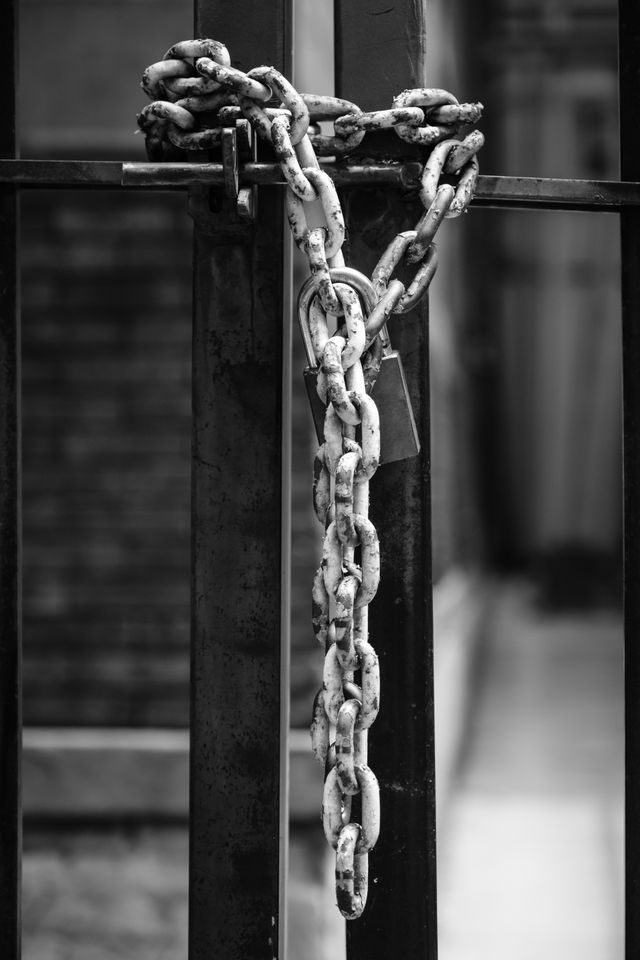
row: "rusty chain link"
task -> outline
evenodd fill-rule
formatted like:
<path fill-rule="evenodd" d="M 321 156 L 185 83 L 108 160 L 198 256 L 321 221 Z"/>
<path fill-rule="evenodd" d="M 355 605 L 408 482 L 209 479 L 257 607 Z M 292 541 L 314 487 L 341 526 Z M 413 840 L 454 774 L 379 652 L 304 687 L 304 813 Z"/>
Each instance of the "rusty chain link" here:
<path fill-rule="evenodd" d="M 434 237 L 443 219 L 460 216 L 470 204 L 478 174 L 477 153 L 485 140 L 477 129 L 464 135 L 463 127 L 480 119 L 482 104 L 460 102 L 445 90 L 420 88 L 396 95 L 390 108 L 366 113 L 347 99 L 298 93 L 288 80 L 272 66 L 260 66 L 245 73 L 233 67 L 227 48 L 221 42 L 206 39 L 178 42 L 144 72 L 141 86 L 152 100 L 137 116 L 150 160 L 170 159 L 179 151 L 209 150 L 224 143 L 223 131 L 245 118 L 260 138 L 270 144 L 287 183 L 286 207 L 293 238 L 308 260 L 310 276 L 300 291 L 298 307 L 306 353 L 318 370 L 317 391 L 325 405 L 324 438 L 314 461 L 313 504 L 325 532 L 322 561 L 315 575 L 312 592 L 312 622 L 315 635 L 324 648 L 323 685 L 314 699 L 311 736 L 313 755 L 326 766 L 321 819 L 327 840 L 336 851 L 336 899 L 346 919 L 359 918 L 367 902 L 368 854 L 374 848 L 380 829 L 380 794 L 377 778 L 367 763 L 367 738 L 380 706 L 379 658 L 368 640 L 368 612 L 380 580 L 380 551 L 377 533 L 369 518 L 369 484 L 380 460 L 380 421 L 377 407 L 369 393 L 379 369 L 388 316 L 411 310 L 425 294 L 438 266 Z M 429 148 L 418 193 L 426 210 L 414 229 L 397 234 L 382 255 L 370 279 L 344 264 L 345 221 L 332 176 L 320 166 L 317 156 L 342 158 L 360 146 L 368 131 L 393 128 L 401 139 Z M 408 287 L 393 275 L 401 260 L 418 266 Z M 318 201 L 325 224 L 310 227 L 304 205 Z M 359 823 L 351 820 L 353 798 L 358 797 Z M 322 132 L 321 121 L 332 121 L 333 134 Z"/>

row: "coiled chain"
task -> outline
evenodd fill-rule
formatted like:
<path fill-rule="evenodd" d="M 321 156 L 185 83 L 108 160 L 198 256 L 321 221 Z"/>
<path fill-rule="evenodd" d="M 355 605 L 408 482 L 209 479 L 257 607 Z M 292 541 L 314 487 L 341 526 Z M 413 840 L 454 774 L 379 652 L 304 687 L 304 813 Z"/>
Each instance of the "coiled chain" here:
<path fill-rule="evenodd" d="M 313 753 L 326 767 L 322 812 L 325 835 L 336 852 L 336 891 L 339 910 L 349 920 L 360 916 L 367 900 L 368 854 L 374 848 L 380 830 L 380 796 L 377 778 L 367 763 L 367 738 L 380 706 L 379 660 L 368 639 L 368 612 L 380 579 L 380 551 L 377 533 L 369 517 L 369 484 L 380 459 L 380 423 L 377 407 L 369 393 L 381 363 L 380 335 L 389 316 L 411 310 L 425 294 L 437 267 L 434 236 L 444 217 L 457 217 L 469 207 L 478 173 L 477 152 L 485 140 L 479 131 L 462 132 L 481 117 L 482 104 L 461 104 L 448 92 L 436 89 L 406 90 L 394 99 L 391 109 L 365 112 L 345 99 L 299 94 L 276 68 L 262 65 L 246 73 L 233 68 L 225 45 L 206 39 L 179 42 L 143 74 L 142 87 L 153 100 L 138 116 L 150 160 L 171 159 L 176 150 L 209 150 L 222 144 L 222 129 L 245 117 L 259 137 L 270 143 L 288 184 L 286 198 L 288 219 L 295 242 L 307 257 L 311 274 L 301 290 L 299 304 L 305 335 L 319 367 L 317 390 L 326 407 L 323 443 L 315 456 L 313 494 L 314 510 L 325 531 L 322 561 L 314 579 L 312 594 L 312 627 L 324 650 L 323 686 L 314 699 L 311 733 Z M 341 158 L 359 147 L 368 131 L 393 127 L 400 138 L 431 149 L 422 173 L 420 197 L 426 209 L 415 229 L 398 234 L 385 250 L 370 279 L 345 265 L 342 248 L 346 233 L 342 209 L 331 175 L 319 165 L 318 155 Z M 408 287 L 392 275 L 402 258 L 418 267 Z M 304 205 L 320 200 L 324 226 L 309 226 Z M 333 121 L 334 134 L 322 133 L 319 122 Z"/>

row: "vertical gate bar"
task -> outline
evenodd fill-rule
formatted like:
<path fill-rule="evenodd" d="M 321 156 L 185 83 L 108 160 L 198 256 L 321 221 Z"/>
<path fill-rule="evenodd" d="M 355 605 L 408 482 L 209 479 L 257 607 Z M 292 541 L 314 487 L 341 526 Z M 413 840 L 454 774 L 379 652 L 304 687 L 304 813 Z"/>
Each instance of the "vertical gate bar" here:
<path fill-rule="evenodd" d="M 283 193 L 281 187 L 260 193 L 257 223 L 240 222 L 226 202 L 218 212 L 196 217 L 194 261 L 192 542 L 193 546 L 190 810 L 189 960 L 268 960 L 283 956 L 285 924 L 280 876 L 286 868 L 283 824 L 286 798 L 281 790 L 281 760 L 286 760 L 285 726 L 286 698 L 281 698 L 282 582 L 287 577 L 281 503 L 283 427 Z M 195 36 L 218 38 L 228 45 L 233 65 L 245 70 L 270 63 L 286 73 L 290 71 L 290 0 L 268 0 L 260 5 L 244 0 L 196 0 Z M 221 202 L 220 192 L 210 192 L 214 207 Z"/>
<path fill-rule="evenodd" d="M 290 721 L 291 657 L 291 607 L 292 488 L 292 352 L 293 324 L 285 322 L 294 316 L 293 291 L 293 244 L 283 206 L 281 213 L 284 237 L 283 250 L 283 310 L 284 318 L 282 350 L 282 483 L 281 498 L 282 520 L 281 603 L 280 714 L 280 898 L 279 951 L 277 955 L 283 960 L 288 957 L 287 946 L 288 921 L 286 909 L 288 888 L 290 795 L 289 738 Z M 293 23 L 291 33 L 293 39 Z"/>
<path fill-rule="evenodd" d="M 640 588 L 640 277 L 638 270 L 640 259 L 640 211 L 627 208 L 621 214 L 622 317 L 623 333 L 624 562 L 625 680 L 625 960 L 636 960 L 640 953 Z M 640 180 L 640 10 L 636 0 L 619 0 L 619 58 L 621 178 Z"/>
<path fill-rule="evenodd" d="M 382 561 L 380 589 L 370 608 L 370 639 L 379 656 L 381 675 L 381 710 L 369 736 L 369 762 L 381 785 L 381 836 L 370 856 L 369 902 L 361 918 L 347 923 L 347 953 L 349 960 L 387 960 L 390 956 L 437 960 L 437 944 L 432 595 L 431 591 L 430 438 L 428 309 L 425 303 L 389 326 L 392 342 L 402 355 L 423 450 L 415 459 L 381 466 L 372 481 L 370 515 L 379 533 Z M 337 0 L 335 11 L 336 49 L 336 92 L 367 110 L 390 106 L 392 97 L 407 87 L 425 86 L 425 5 L 403 0 L 393 5 L 376 3 L 372 0 Z M 418 202 L 409 202 L 394 190 L 349 188 L 343 191 L 349 241 L 346 261 L 369 275 L 387 242 L 400 231 L 414 226 L 422 212 Z"/>
<path fill-rule="evenodd" d="M 5 185 L 0 187 L 0 765 L 0 954 L 8 960 L 19 960 L 21 948 L 20 898 L 21 894 L 21 636 L 20 558 L 21 548 L 20 525 L 20 364 L 18 244 L 18 188 Z M 0 133 L 0 158 L 17 157 L 16 124 L 17 33 L 18 10 L 16 0 L 6 0 L 0 22 L 0 73 L 4 107 Z"/>

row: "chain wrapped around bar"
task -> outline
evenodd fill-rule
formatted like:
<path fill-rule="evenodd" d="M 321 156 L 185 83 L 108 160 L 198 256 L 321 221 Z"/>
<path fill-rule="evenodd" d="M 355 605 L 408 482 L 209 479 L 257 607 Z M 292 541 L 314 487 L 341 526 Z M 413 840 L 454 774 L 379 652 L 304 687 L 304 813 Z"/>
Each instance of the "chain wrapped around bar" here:
<path fill-rule="evenodd" d="M 390 109 L 366 112 L 345 99 L 298 93 L 284 76 L 268 65 L 245 72 L 233 68 L 225 45 L 208 39 L 178 42 L 143 74 L 142 87 L 153 100 L 138 116 L 150 160 L 171 159 L 177 151 L 209 150 L 220 145 L 223 129 L 246 117 L 256 134 L 271 145 L 287 184 L 287 214 L 294 240 L 307 257 L 313 286 L 303 333 L 319 367 L 317 390 L 326 407 L 323 443 L 315 456 L 313 494 L 314 509 L 325 530 L 322 560 L 312 588 L 312 627 L 324 650 L 323 684 L 314 701 L 311 729 L 312 751 L 326 769 L 322 813 L 325 836 L 336 852 L 336 899 L 346 919 L 359 918 L 367 902 L 368 854 L 374 847 L 380 830 L 380 795 L 377 779 L 367 763 L 367 738 L 380 706 L 379 660 L 368 640 L 368 612 L 380 579 L 380 550 L 376 530 L 369 518 L 369 483 L 380 463 L 380 426 L 378 410 L 370 394 L 381 360 L 380 340 L 386 338 L 386 319 L 412 309 L 426 293 L 438 265 L 434 237 L 444 217 L 457 217 L 469 207 L 478 173 L 477 153 L 484 141 L 480 131 L 463 132 L 481 116 L 482 104 L 461 104 L 448 92 L 436 89 L 406 90 L 395 98 Z M 345 265 L 342 248 L 346 232 L 341 205 L 329 171 L 319 165 L 318 155 L 342 158 L 360 146 L 368 131 L 392 127 L 404 140 L 424 145 L 428 153 L 421 179 L 420 196 L 426 210 L 414 229 L 398 234 L 385 250 L 370 279 Z M 417 264 L 416 274 L 408 287 L 392 275 L 403 256 L 408 264 Z M 310 227 L 304 205 L 319 201 L 324 223 Z M 333 121 L 334 134 L 321 132 L 320 121 Z"/>

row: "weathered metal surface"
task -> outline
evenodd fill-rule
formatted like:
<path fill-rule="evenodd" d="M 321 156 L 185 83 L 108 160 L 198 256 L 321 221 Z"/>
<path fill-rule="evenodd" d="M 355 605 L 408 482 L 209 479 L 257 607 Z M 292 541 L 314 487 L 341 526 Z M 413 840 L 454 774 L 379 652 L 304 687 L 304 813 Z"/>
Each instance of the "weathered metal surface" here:
<path fill-rule="evenodd" d="M 160 163 L 128 161 L 61 161 L 0 159 L 0 182 L 32 187 L 92 187 L 169 188 L 182 189 L 196 184 L 219 185 L 225 181 L 222 163 L 196 163 L 182 162 Z M 522 209 L 593 210 L 617 212 L 622 208 L 640 206 L 640 183 L 636 181 L 602 181 L 479 175 L 472 206 Z M 398 187 L 418 190 L 422 166 L 418 161 L 362 165 L 356 161 L 336 163 L 320 159 L 320 165 L 331 177 L 336 186 L 365 185 Z M 239 164 L 240 183 L 248 185 L 283 185 L 286 180 L 279 163 L 258 162 Z"/>
<path fill-rule="evenodd" d="M 438 260 L 436 246 L 428 244 L 426 248 L 422 245 L 419 230 L 401 231 L 388 245 L 377 264 L 372 275 L 372 281 L 381 300 L 370 316 L 370 325 L 375 329 L 381 320 L 385 322 L 392 313 L 404 313 L 414 308 L 426 293 L 436 271 Z M 413 278 L 406 285 L 390 278 L 406 253 L 406 264 L 418 262 L 418 268 Z M 431 206 L 418 223 L 418 228 L 425 223 L 425 217 L 429 218 L 432 211 Z M 449 192 L 449 207 L 453 198 Z M 443 212 L 448 208 L 445 202 Z"/>
<path fill-rule="evenodd" d="M 219 216 L 219 232 L 196 236 L 193 393 L 194 405 L 192 525 L 193 535 L 193 591 L 191 773 L 190 959 L 252 957 L 277 956 L 280 847 L 279 841 L 280 605 L 282 342 L 282 197 L 275 191 L 262 200 L 255 232 Z"/>
<path fill-rule="evenodd" d="M 21 838 L 21 649 L 20 568 L 20 394 L 17 233 L 18 225 L 18 197 L 16 188 L 6 185 L 0 188 L 0 761 L 1 767 L 0 806 L 0 954 L 8 960 L 20 960 Z M 4 4 L 0 22 L 0 73 L 2 81 L 4 111 L 0 132 L 0 157 L 14 157 L 16 150 L 16 118 L 15 87 L 17 68 L 17 3 L 9 1 Z"/>
<path fill-rule="evenodd" d="M 35 187 L 107 186 L 122 186 L 122 170 L 126 165 L 119 161 L 68 161 L 34 160 L 0 159 L 0 182 Z M 158 163 L 157 168 L 160 173 L 161 167 Z"/>
<path fill-rule="evenodd" d="M 363 274 L 344 268 L 342 249 L 345 238 L 344 220 L 335 184 L 318 165 L 313 142 L 302 125 L 297 134 L 304 181 L 286 170 L 286 152 L 278 151 L 288 181 L 287 214 L 294 240 L 307 257 L 311 274 L 299 296 L 299 317 L 308 358 L 317 368 L 316 391 L 322 402 L 323 439 L 314 464 L 314 506 L 325 531 L 322 561 L 312 586 L 313 629 L 325 648 L 323 685 L 313 704 L 312 740 L 314 755 L 327 766 L 323 803 L 323 822 L 327 840 L 338 852 L 336 864 L 336 901 L 344 918 L 357 920 L 366 906 L 368 855 L 379 834 L 379 795 L 377 781 L 367 766 L 367 736 L 363 721 L 351 738 L 342 735 L 330 751 L 328 739 L 330 723 L 340 728 L 352 716 L 353 704 L 365 714 L 365 677 L 376 704 L 367 704 L 367 727 L 374 722 L 379 701 L 379 674 L 375 652 L 368 642 L 368 607 L 379 585 L 380 555 L 377 533 L 369 518 L 369 481 L 380 463 L 379 412 L 367 389 L 362 356 L 367 341 L 363 303 L 371 310 L 376 299 L 372 284 Z M 321 229 L 308 227 L 304 204 L 318 198 L 326 225 Z M 341 756 L 349 750 L 353 775 L 348 789 L 340 773 Z M 351 822 L 352 794 L 358 794 L 362 825 Z M 330 336 L 328 314 L 343 313 L 339 328 Z M 276 130 L 277 117 L 267 132 L 270 137 Z M 361 673 L 362 688 L 352 682 Z M 294 117 L 294 98 L 287 101 Z M 293 154 L 293 141 L 288 144 L 288 152 Z M 351 855 L 340 857 L 349 846 Z M 371 669 L 370 659 L 375 659 L 376 669 Z M 378 816 L 374 826 L 374 806 Z"/>
<path fill-rule="evenodd" d="M 308 168 L 307 175 L 317 192 L 325 219 L 326 241 L 326 258 L 332 258 L 338 253 L 344 241 L 345 231 L 341 207 L 337 195 L 334 183 L 325 171 Z M 302 249 L 306 241 L 308 232 L 306 217 L 302 200 L 294 194 L 290 188 L 287 192 L 287 208 L 289 224 L 295 241 Z"/>
<path fill-rule="evenodd" d="M 273 190 L 261 197 L 256 224 L 242 223 L 223 210 L 212 218 L 206 233 L 196 229 L 194 298 L 192 527 L 193 533 L 191 787 L 189 960 L 268 960 L 282 955 L 284 920 L 280 876 L 286 872 L 286 847 L 281 837 L 286 799 L 281 788 L 281 767 L 286 774 L 282 737 L 286 699 L 281 705 L 281 487 L 282 473 L 283 237 L 282 190 Z M 196 35 L 225 37 L 235 66 L 244 69 L 262 61 L 289 71 L 290 13 L 286 0 L 273 0 L 257 6 L 249 2 L 200 0 L 196 5 Z"/>
<path fill-rule="evenodd" d="M 625 959 L 634 960 L 640 955 L 640 769 L 640 565 L 640 378 L 640 277 L 637 269 L 640 258 L 640 210 L 626 210 L 621 217 L 623 365 L 624 543 L 625 697 Z M 640 178 L 640 103 L 638 96 L 640 77 L 640 10 L 635 0 L 620 0 L 619 9 L 620 139 L 622 177 Z"/>
<path fill-rule="evenodd" d="M 377 780 L 367 766 L 367 729 L 375 719 L 380 696 L 378 659 L 368 641 L 368 607 L 379 589 L 380 551 L 377 533 L 369 518 L 369 481 L 378 467 L 380 456 L 379 416 L 374 400 L 366 394 L 361 356 L 366 342 L 364 315 L 356 290 L 345 282 L 335 282 L 334 291 L 344 310 L 344 335 L 331 336 L 317 296 L 310 307 L 315 318 L 309 329 L 313 360 L 321 360 L 317 389 L 324 402 L 324 441 L 316 456 L 314 494 L 317 515 L 325 528 L 323 555 L 312 592 L 316 633 L 325 646 L 322 688 L 315 699 L 312 735 L 315 755 L 327 764 L 322 806 L 326 839 L 336 850 L 336 896 L 339 909 L 347 919 L 358 919 L 367 904 L 367 857 L 379 835 L 379 796 Z M 351 823 L 352 795 L 357 793 L 361 824 Z M 328 749 L 329 721 L 341 732 L 332 751 Z M 352 779 L 349 787 L 344 788 L 344 763 L 348 752 L 351 760 Z M 355 273 L 344 268 L 330 271 L 335 276 Z M 340 858 L 348 838 L 352 855 Z M 353 684 L 354 676 L 361 677 L 361 687 Z M 335 254 L 341 256 L 342 238 Z M 369 281 L 362 276 L 365 286 L 372 290 Z M 299 300 L 305 304 L 305 287 Z M 364 715 L 361 723 L 354 712 Z M 352 736 L 345 732 L 351 724 Z"/>
<path fill-rule="evenodd" d="M 452 138 L 453 153 L 460 155 L 461 148 L 456 139 L 461 122 L 476 122 L 484 110 L 481 103 L 460 104 L 448 91 L 420 88 L 403 92 L 394 98 L 393 109 L 364 112 L 357 104 L 338 98 L 297 93 L 289 80 L 272 65 L 255 67 L 247 72 L 229 66 L 229 53 L 222 44 L 210 45 L 210 52 L 202 57 L 193 56 L 194 42 L 206 48 L 208 41 L 192 41 L 174 45 L 161 62 L 149 66 L 143 76 L 142 87 L 153 102 L 142 109 L 137 118 L 140 129 L 144 132 L 148 160 L 170 159 L 176 149 L 207 149 L 220 143 L 220 126 L 229 123 L 230 112 L 238 111 L 249 120 L 262 139 L 272 144 L 290 184 L 298 196 L 309 201 L 315 199 L 313 187 L 307 182 L 301 168 L 318 166 L 314 150 L 320 155 L 344 156 L 361 146 L 367 132 L 378 132 L 394 127 L 398 136 L 411 144 L 427 146 Z M 318 120 L 334 120 L 334 135 L 322 133 Z M 273 93 L 281 103 L 276 112 L 264 106 Z"/>
<path fill-rule="evenodd" d="M 186 186 L 197 183 L 220 184 L 224 178 L 221 164 L 194 164 L 180 163 L 152 164 L 130 162 L 123 164 L 122 186 Z M 417 184 L 421 167 L 414 163 L 391 166 L 379 164 L 367 166 L 349 164 L 333 165 L 327 162 L 321 165 L 329 174 L 337 185 L 353 182 L 366 183 L 379 183 L 403 187 Z M 256 185 L 283 185 L 287 182 L 278 163 L 240 163 L 240 183 Z M 0 166 L 0 179 L 3 170 Z"/>
<path fill-rule="evenodd" d="M 222 163 L 199 163 L 179 162 L 165 163 L 124 161 L 74 161 L 0 160 L 0 182 L 32 187 L 92 187 L 169 188 L 182 189 L 199 184 L 216 186 L 224 183 L 224 169 Z M 338 166 L 326 161 L 320 164 L 330 175 L 336 185 L 351 183 L 371 183 L 405 187 L 418 185 L 421 167 L 415 162 L 391 166 L 379 164 L 366 165 L 342 164 Z M 240 183 L 250 185 L 283 185 L 287 182 L 278 163 L 240 163 Z"/>
<path fill-rule="evenodd" d="M 473 205 L 504 208 L 525 209 L 589 210 L 618 212 L 623 206 L 640 206 L 640 184 L 636 181 L 602 181 L 491 176 L 479 175 Z"/>
<path fill-rule="evenodd" d="M 419 457 L 382 467 L 371 482 L 371 517 L 378 530 L 382 547 L 381 583 L 371 610 L 371 642 L 378 654 L 383 682 L 383 698 L 370 747 L 370 762 L 378 777 L 381 792 L 382 828 L 379 842 L 370 857 L 369 904 L 361 918 L 347 926 L 347 949 L 350 960 L 376 960 L 401 955 L 435 960 L 437 954 L 431 583 L 430 572 L 429 387 L 427 306 L 423 305 L 392 321 L 390 331 L 394 344 L 402 355 L 422 447 Z M 336 9 L 336 93 L 370 109 L 390 100 L 400 89 L 424 86 L 425 6 L 405 1 L 381 12 L 368 0 L 339 0 Z M 421 204 L 407 204 L 398 194 L 383 190 L 351 188 L 342 194 L 349 235 L 349 263 L 370 275 L 383 248 L 399 232 L 414 225 L 422 212 Z M 386 63 L 384 72 L 379 70 L 379 61 Z"/>

